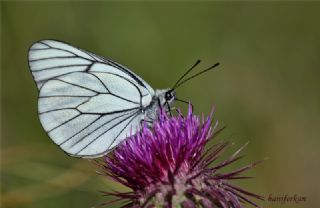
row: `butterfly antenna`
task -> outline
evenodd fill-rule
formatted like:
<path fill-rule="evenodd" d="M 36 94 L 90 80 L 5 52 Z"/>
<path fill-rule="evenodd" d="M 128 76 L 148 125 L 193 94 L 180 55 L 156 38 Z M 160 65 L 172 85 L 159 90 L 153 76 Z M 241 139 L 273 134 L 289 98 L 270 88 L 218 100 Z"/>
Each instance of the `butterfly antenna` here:
<path fill-rule="evenodd" d="M 219 65 L 220 64 L 219 62 L 210 67 L 191 76 L 192 77 L 187 78 L 179 83 L 175 85 L 176 86 L 172 89 L 175 89 L 182 85 L 183 84 L 191 79 L 192 79 L 208 71 L 213 69 Z"/>
<path fill-rule="evenodd" d="M 201 60 L 197 60 L 195 64 L 182 75 L 174 85 L 171 89 L 175 89 L 179 84 L 180 81 L 188 74 L 201 62 Z"/>

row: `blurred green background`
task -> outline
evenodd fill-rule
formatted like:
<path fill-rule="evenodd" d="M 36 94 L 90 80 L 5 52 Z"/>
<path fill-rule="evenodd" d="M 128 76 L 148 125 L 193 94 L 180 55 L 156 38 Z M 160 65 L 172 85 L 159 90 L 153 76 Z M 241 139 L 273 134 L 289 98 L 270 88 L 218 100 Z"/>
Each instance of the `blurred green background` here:
<path fill-rule="evenodd" d="M 266 201 L 259 203 L 265 207 L 292 207 L 309 208 L 320 207 L 320 165 L 320 137 L 320 3 L 314 2 L 200 2 L 162 2 L 70 2 L 1 2 L 2 99 L 1 194 L 2 207 L 13 208 L 90 207 L 104 201 L 98 190 L 123 189 L 119 185 L 94 173 L 98 168 L 86 160 L 68 157 L 47 137 L 41 126 L 37 116 L 37 90 L 29 71 L 27 60 L 27 51 L 32 43 L 41 39 L 51 38 L 61 40 L 109 58 L 127 66 L 146 80 L 155 88 L 165 88 L 171 86 L 183 72 L 198 59 L 204 60 L 199 68 L 207 67 L 218 61 L 222 64 L 218 70 L 209 73 L 190 82 L 176 91 L 179 97 L 192 100 L 198 112 L 208 113 L 214 104 L 216 111 L 216 119 L 228 127 L 220 137 L 237 143 L 233 150 L 250 140 L 249 146 L 245 150 L 246 157 L 232 168 L 238 167 L 250 162 L 268 157 L 270 159 L 246 174 L 257 178 L 236 183 L 256 193 L 266 196 L 298 195 L 307 197 L 307 201 L 299 204 L 291 203 L 281 204 Z"/>

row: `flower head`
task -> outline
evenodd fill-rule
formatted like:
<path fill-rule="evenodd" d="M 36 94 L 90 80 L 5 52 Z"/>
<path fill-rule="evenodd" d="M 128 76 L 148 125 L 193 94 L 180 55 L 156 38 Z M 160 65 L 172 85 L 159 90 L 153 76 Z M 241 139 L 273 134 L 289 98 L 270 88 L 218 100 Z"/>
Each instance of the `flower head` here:
<path fill-rule="evenodd" d="M 235 179 L 247 178 L 238 175 L 254 166 L 258 163 L 253 163 L 246 166 L 227 173 L 220 172 L 224 167 L 240 159 L 239 153 L 244 148 L 241 148 L 224 161 L 218 163 L 216 161 L 230 143 L 226 142 L 220 142 L 206 149 L 205 146 L 213 137 L 223 129 L 215 131 L 216 125 L 212 128 L 211 123 L 212 115 L 205 119 L 202 116 L 202 123 L 199 116 L 194 115 L 190 106 L 187 116 L 168 117 L 166 113 L 160 112 L 158 121 L 156 121 L 151 129 L 144 125 L 140 133 L 130 136 L 115 149 L 112 156 L 106 156 L 104 161 L 98 164 L 104 169 L 104 173 L 125 186 L 129 187 L 133 191 L 127 192 L 103 192 L 107 195 L 111 195 L 116 197 L 115 201 L 105 202 L 108 204 L 123 200 L 126 204 L 122 207 L 132 207 L 136 208 L 145 207 L 207 207 L 240 208 L 246 202 L 258 207 L 249 197 L 263 199 L 259 195 L 253 194 L 238 187 L 230 184 L 230 180 Z"/>

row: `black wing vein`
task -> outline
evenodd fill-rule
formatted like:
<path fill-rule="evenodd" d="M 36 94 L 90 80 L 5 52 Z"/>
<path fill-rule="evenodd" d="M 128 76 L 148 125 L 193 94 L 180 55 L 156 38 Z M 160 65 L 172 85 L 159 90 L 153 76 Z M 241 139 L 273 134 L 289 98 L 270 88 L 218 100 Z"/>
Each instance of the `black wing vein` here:
<path fill-rule="evenodd" d="M 74 64 L 70 65 L 61 65 L 52 67 L 48 67 L 33 71 L 34 72 L 39 72 L 47 70 L 51 70 L 64 68 L 73 67 L 82 66 L 86 66 L 89 64 Z M 58 75 L 61 76 L 63 75 Z M 45 79 L 48 80 L 50 79 Z"/>
<path fill-rule="evenodd" d="M 131 117 L 132 117 L 134 118 L 130 120 L 126 126 L 122 129 L 118 135 L 114 138 L 112 144 L 114 141 L 122 132 L 129 124 L 135 117 L 136 116 L 137 116 L 139 112 L 136 112 L 131 115 L 125 118 L 118 122 L 102 133 L 97 136 L 90 142 L 78 151 L 76 154 L 78 154 L 85 149 L 91 144 L 96 141 L 96 140 L 100 138 L 100 136 L 101 136 L 106 133 L 110 130 L 117 126 L 121 123 L 127 120 Z M 107 149 L 109 149 L 108 147 Z"/>
<path fill-rule="evenodd" d="M 73 135 L 68 138 L 64 141 L 62 143 L 58 144 L 60 146 L 67 142 L 74 137 L 80 133 L 84 130 L 86 129 L 91 125 L 101 118 L 103 115 L 99 115 L 99 117 L 94 120 L 88 124 L 88 125 L 84 127 L 79 131 L 77 132 Z M 88 136 L 87 134 L 85 137 Z"/>
<path fill-rule="evenodd" d="M 109 146 L 108 145 L 108 150 L 110 148 L 118 137 L 123 131 L 123 130 L 127 128 L 128 126 L 132 121 L 134 119 L 138 116 L 138 113 L 134 114 L 136 115 L 131 115 L 133 116 L 130 120 L 125 126 L 123 129 L 122 127 L 122 129 L 118 134 L 113 140 Z"/>
<path fill-rule="evenodd" d="M 124 113 L 105 122 L 96 128 L 80 138 L 79 139 L 79 140 L 75 142 L 77 143 L 72 144 L 72 146 L 70 148 L 74 147 L 76 145 L 82 141 L 87 137 L 91 135 L 94 132 L 98 130 L 104 126 L 105 125 L 111 122 L 116 119 L 120 118 L 129 114 L 131 113 Z M 60 145 L 60 146 L 64 143 L 68 141 L 80 133 L 91 125 L 95 123 L 98 120 L 104 116 L 101 115 L 100 117 L 96 119 L 84 128 L 82 129 L 74 135 L 73 135 L 61 144 Z"/>
<path fill-rule="evenodd" d="M 117 76 L 125 80 L 131 84 L 136 88 L 139 93 L 140 97 L 140 104 L 142 107 L 142 93 L 139 87 L 133 82 L 125 77 L 118 74 L 113 73 L 109 72 L 105 72 L 93 71 L 89 71 L 91 72 L 98 73 L 111 74 L 115 76 Z M 113 94 L 110 90 L 109 92 L 112 94 Z"/>
<path fill-rule="evenodd" d="M 49 133 L 54 130 L 58 128 L 71 121 L 74 119 L 75 119 L 80 116 L 82 115 L 80 114 L 77 115 L 71 118 L 66 121 L 63 122 L 57 126 L 52 129 L 51 129 L 47 132 Z"/>
<path fill-rule="evenodd" d="M 63 82 L 67 84 L 75 86 L 83 89 L 91 91 L 97 94 L 103 94 L 95 90 L 85 87 L 84 86 L 69 82 L 58 78 L 55 79 L 51 79 L 54 80 L 55 80 Z"/>
<path fill-rule="evenodd" d="M 37 113 L 40 115 L 47 113 L 58 111 L 65 110 L 75 110 L 79 112 L 80 114 L 81 112 L 76 108 L 66 107 L 68 108 L 62 108 L 50 110 L 42 112 Z"/>

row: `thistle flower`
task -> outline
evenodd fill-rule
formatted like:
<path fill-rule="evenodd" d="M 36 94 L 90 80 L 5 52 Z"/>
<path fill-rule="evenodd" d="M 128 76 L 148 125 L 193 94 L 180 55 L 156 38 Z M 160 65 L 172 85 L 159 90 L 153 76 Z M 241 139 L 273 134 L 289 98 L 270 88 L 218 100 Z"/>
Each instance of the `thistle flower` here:
<path fill-rule="evenodd" d="M 102 192 L 108 196 L 115 196 L 114 200 L 102 204 L 109 205 L 118 202 L 123 202 L 122 207 L 142 208 L 177 207 L 190 208 L 197 207 L 212 208 L 210 207 L 235 208 L 241 208 L 243 203 L 248 203 L 254 206 L 260 207 L 249 198 L 263 199 L 262 197 L 231 184 L 230 181 L 234 179 L 242 179 L 250 177 L 238 176 L 243 172 L 255 166 L 258 162 L 250 164 L 227 173 L 220 173 L 221 169 L 241 158 L 239 155 L 244 146 L 238 150 L 232 155 L 222 162 L 215 162 L 229 145 L 229 142 L 220 142 L 205 149 L 205 145 L 219 133 L 222 129 L 215 131 L 217 124 L 213 127 L 211 125 L 212 113 L 206 120 L 202 115 L 202 123 L 199 117 L 193 114 L 190 106 L 187 116 L 168 117 L 165 113 L 160 112 L 158 120 L 150 130 L 145 124 L 140 133 L 131 136 L 115 149 L 112 156 L 106 156 L 103 162 L 98 163 L 102 168 L 105 175 L 109 176 L 116 181 L 133 190 L 129 192 Z"/>

